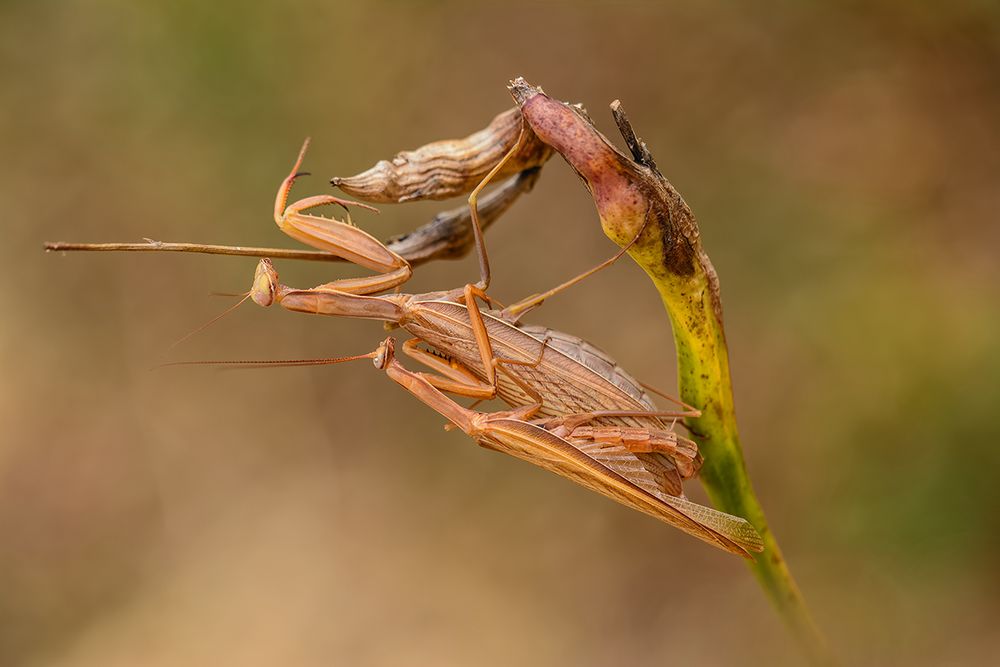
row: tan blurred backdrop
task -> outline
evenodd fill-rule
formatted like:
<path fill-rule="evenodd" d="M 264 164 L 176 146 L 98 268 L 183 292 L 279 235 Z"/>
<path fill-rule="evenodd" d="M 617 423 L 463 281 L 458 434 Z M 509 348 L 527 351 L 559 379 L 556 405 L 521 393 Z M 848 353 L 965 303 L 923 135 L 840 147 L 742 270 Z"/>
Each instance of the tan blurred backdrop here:
<path fill-rule="evenodd" d="M 304 135 L 314 139 L 298 195 L 329 192 L 327 181 L 433 139 L 463 136 L 511 105 L 504 84 L 521 74 L 559 98 L 584 102 L 602 130 L 614 132 L 606 104 L 619 97 L 662 168 L 693 206 L 721 279 L 741 427 L 751 476 L 819 621 L 848 664 L 981 664 L 994 652 L 1000 609 L 998 478 L 1000 163 L 1000 12 L 990 3 L 833 2 L 821 3 L 437 3 L 8 1 L 0 5 L 3 307 L 0 348 L 0 665 L 418 665 L 799 664 L 797 654 L 744 566 L 736 559 L 527 465 L 478 449 L 367 365 L 222 373 L 190 369 L 149 372 L 163 359 L 307 357 L 364 353 L 383 336 L 380 325 L 245 308 L 167 354 L 169 344 L 228 305 L 208 292 L 246 290 L 255 260 L 182 255 L 43 255 L 42 240 L 179 240 L 295 247 L 270 222 L 273 195 Z M 553 159 L 536 187 L 489 235 L 496 297 L 507 301 L 555 284 L 612 253 L 584 189 L 562 160 Z M 634 264 L 624 262 L 537 311 L 531 319 L 588 337 L 653 384 L 675 387 L 668 323 L 652 288 Z M 427 220 L 442 206 L 421 204 L 356 215 L 357 222 L 382 238 Z M 457 286 L 477 275 L 472 259 L 419 269 L 409 288 L 420 291 Z M 360 271 L 279 261 L 284 280 L 301 286 Z"/>

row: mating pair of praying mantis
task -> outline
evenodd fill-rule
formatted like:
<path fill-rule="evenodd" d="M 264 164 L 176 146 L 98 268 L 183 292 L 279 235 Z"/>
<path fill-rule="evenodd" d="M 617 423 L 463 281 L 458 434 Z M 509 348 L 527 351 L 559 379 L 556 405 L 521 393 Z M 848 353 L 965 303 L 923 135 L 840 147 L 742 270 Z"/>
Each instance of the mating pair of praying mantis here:
<path fill-rule="evenodd" d="M 176 250 L 261 256 L 248 297 L 263 307 L 276 303 L 292 311 L 383 320 L 404 329 L 415 337 L 402 344 L 402 352 L 430 368 L 431 372 L 408 371 L 395 357 L 395 340 L 390 336 L 369 354 L 314 361 L 326 364 L 368 358 L 390 378 L 484 446 L 526 460 L 663 521 L 726 551 L 747 557 L 762 550 L 761 538 L 747 521 L 686 500 L 681 482 L 696 475 L 702 459 L 694 442 L 676 433 L 664 420 L 699 414 L 697 410 L 678 401 L 682 411 L 659 411 L 645 387 L 604 354 L 578 337 L 519 322 L 520 317 L 546 299 L 617 260 L 627 250 L 556 288 L 499 310 L 478 305 L 497 305 L 487 294 L 491 276 L 480 216 L 479 192 L 500 174 L 514 176 L 482 200 L 485 222 L 492 222 L 531 184 L 552 150 L 536 137 L 515 108 L 496 117 L 487 128 L 460 140 L 433 143 L 382 162 L 360 175 L 332 182 L 348 193 L 375 202 L 441 199 L 471 191 L 468 209 L 445 214 L 411 235 L 384 244 L 352 223 L 349 210 L 346 223 L 308 212 L 325 205 L 373 207 L 326 194 L 287 203 L 308 146 L 308 139 L 277 193 L 273 215 L 281 231 L 319 251 L 283 251 L 189 244 L 46 244 L 50 250 Z M 480 281 L 457 289 L 423 294 L 383 293 L 408 281 L 413 263 L 458 253 L 464 228 L 470 227 L 480 266 Z M 269 257 L 339 258 L 375 271 L 377 275 L 337 280 L 307 290 L 282 285 Z M 499 397 L 512 409 L 487 414 L 461 406 L 449 394 L 482 400 Z"/>

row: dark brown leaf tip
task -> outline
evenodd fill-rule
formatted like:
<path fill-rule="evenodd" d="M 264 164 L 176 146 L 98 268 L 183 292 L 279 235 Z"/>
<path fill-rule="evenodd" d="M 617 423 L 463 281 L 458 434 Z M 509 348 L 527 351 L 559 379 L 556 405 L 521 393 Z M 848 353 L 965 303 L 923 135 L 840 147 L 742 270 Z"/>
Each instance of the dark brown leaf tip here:
<path fill-rule="evenodd" d="M 537 87 L 530 84 L 522 77 L 517 77 L 508 83 L 508 89 L 515 101 L 519 106 L 523 105 L 526 101 L 535 95 L 544 93 L 541 87 Z"/>
<path fill-rule="evenodd" d="M 659 173 L 651 154 L 632 129 L 620 103 L 613 105 L 612 110 L 633 156 L 624 154 L 596 129 L 590 118 L 573 105 L 554 99 L 521 79 L 512 82 L 511 93 L 519 102 L 522 115 L 538 138 L 556 150 L 585 181 L 594 200 L 605 233 L 620 246 L 631 242 L 645 225 L 645 231 L 629 252 L 653 276 L 689 277 L 701 268 L 715 293 L 714 273 L 701 250 L 697 226 L 690 210 L 676 191 Z"/>

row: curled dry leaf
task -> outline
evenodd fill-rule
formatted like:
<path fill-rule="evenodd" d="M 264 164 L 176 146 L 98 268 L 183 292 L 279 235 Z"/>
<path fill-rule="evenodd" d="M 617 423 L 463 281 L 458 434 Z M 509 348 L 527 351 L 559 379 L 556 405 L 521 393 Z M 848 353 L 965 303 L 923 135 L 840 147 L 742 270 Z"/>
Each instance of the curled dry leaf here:
<path fill-rule="evenodd" d="M 418 200 L 441 200 L 467 193 L 477 186 L 496 164 L 521 140 L 521 148 L 496 176 L 504 177 L 541 165 L 552 155 L 552 149 L 540 140 L 522 120 L 520 110 L 514 108 L 497 115 L 487 127 L 462 139 L 435 141 L 414 150 L 400 152 L 391 160 L 383 160 L 364 172 L 348 177 L 334 177 L 330 182 L 346 193 L 367 201 L 379 203 L 399 203 Z"/>
<path fill-rule="evenodd" d="M 463 205 L 437 214 L 432 220 L 412 231 L 391 238 L 386 241 L 386 246 L 415 266 L 436 259 L 456 259 L 465 256 L 474 245 L 474 237 L 469 206 Z M 534 167 L 521 172 L 498 186 L 480 199 L 478 205 L 479 219 L 484 230 L 503 215 L 521 195 L 530 191 L 540 175 L 540 167 Z"/>

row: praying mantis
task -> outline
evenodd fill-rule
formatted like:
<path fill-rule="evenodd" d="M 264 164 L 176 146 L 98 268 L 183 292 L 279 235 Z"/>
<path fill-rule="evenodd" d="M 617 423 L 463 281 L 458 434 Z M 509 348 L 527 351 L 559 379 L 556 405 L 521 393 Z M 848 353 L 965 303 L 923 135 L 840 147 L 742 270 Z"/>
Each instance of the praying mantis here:
<path fill-rule="evenodd" d="M 341 279 L 306 290 L 282 285 L 269 258 L 260 260 L 248 296 L 262 307 L 276 303 L 291 311 L 384 320 L 416 336 L 402 345 L 402 351 L 435 372 L 408 372 L 396 359 L 391 337 L 369 355 L 390 377 L 486 447 L 530 461 L 622 503 L 660 519 L 722 549 L 747 557 L 761 548 L 760 538 L 747 521 L 684 500 L 680 482 L 695 475 L 702 460 L 693 442 L 675 433 L 661 418 L 696 414 L 689 405 L 683 412 L 659 411 L 638 382 L 595 348 L 574 336 L 518 323 L 521 316 L 541 302 L 616 260 L 625 251 L 569 282 L 501 310 L 481 308 L 476 300 L 496 304 L 488 294 L 490 271 L 478 213 L 478 196 L 483 187 L 512 163 L 520 170 L 536 168 L 547 158 L 522 126 L 506 153 L 494 163 L 469 196 L 469 215 L 480 266 L 480 281 L 458 289 L 422 294 L 379 294 L 404 284 L 413 273 L 409 262 L 348 219 L 344 222 L 309 213 L 314 208 L 327 205 L 372 207 L 330 195 L 318 195 L 287 203 L 309 141 L 275 195 L 274 221 L 286 234 L 321 251 L 375 271 L 375 276 Z M 402 186 L 381 201 L 439 197 L 442 190 L 452 194 L 474 182 L 457 159 L 459 178 L 401 179 Z M 479 400 L 498 397 L 513 407 L 510 411 L 488 414 L 461 407 L 444 392 Z M 415 150 L 400 167 L 419 166 L 422 158 L 440 161 L 442 154 L 456 156 L 466 149 L 453 144 Z M 502 116 L 508 137 L 510 115 Z M 483 160 L 474 160 L 475 169 L 482 170 Z"/>
<path fill-rule="evenodd" d="M 731 553 L 750 557 L 750 552 L 761 550 L 760 539 L 753 527 L 743 520 L 665 493 L 653 475 L 648 472 L 629 445 L 628 438 L 620 429 L 617 436 L 596 437 L 594 429 L 578 428 L 578 424 L 600 417 L 597 413 L 538 420 L 531 419 L 540 406 L 533 404 L 502 412 L 484 413 L 463 407 L 443 393 L 426 374 L 409 371 L 394 358 L 395 340 L 390 335 L 371 353 L 335 360 L 371 359 L 375 367 L 419 400 L 435 410 L 483 446 L 532 463 L 623 504 L 667 523 Z"/>

